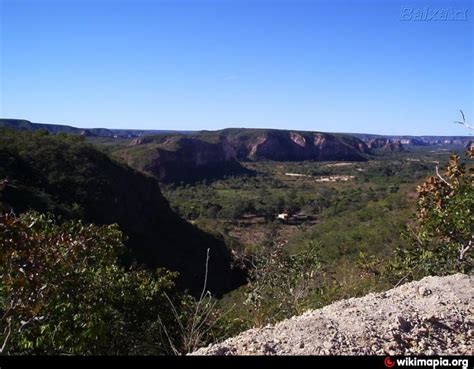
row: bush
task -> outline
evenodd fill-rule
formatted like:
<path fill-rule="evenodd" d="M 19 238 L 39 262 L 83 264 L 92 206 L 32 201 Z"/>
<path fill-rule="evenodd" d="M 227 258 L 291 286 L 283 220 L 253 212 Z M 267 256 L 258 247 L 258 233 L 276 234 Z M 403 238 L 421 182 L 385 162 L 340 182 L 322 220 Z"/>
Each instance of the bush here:
<path fill-rule="evenodd" d="M 420 278 L 426 275 L 444 275 L 457 272 L 470 272 L 473 266 L 472 249 L 474 238 L 474 225 L 472 212 L 474 208 L 474 178 L 471 167 L 468 171 L 458 155 L 452 155 L 445 173 L 432 176 L 417 188 L 418 196 L 416 219 L 414 225 L 408 226 L 405 236 L 410 242 L 406 249 L 398 249 L 396 258 L 393 265 L 398 277 Z M 473 159 L 473 152 L 472 147 L 468 154 L 469 159 Z"/>
<path fill-rule="evenodd" d="M 163 324 L 167 325 L 173 335 L 176 331 L 173 318 L 165 300 L 165 293 L 171 291 L 174 275 L 163 271 L 153 273 L 135 268 L 128 270 L 118 264 L 118 257 L 123 250 L 122 235 L 116 225 L 100 227 L 73 221 L 58 225 L 51 216 L 31 212 L 18 217 L 11 214 L 0 215 L 0 232 L 1 316 L 0 341 L 3 345 L 2 353 L 17 354 L 154 354 L 171 352 L 163 330 Z"/>
<path fill-rule="evenodd" d="M 270 323 L 274 323 L 278 321 L 303 312 L 307 307 L 307 299 L 310 293 L 314 293 L 317 288 L 318 275 L 321 271 L 322 263 L 319 255 L 320 245 L 316 243 L 309 243 L 295 254 L 289 255 L 279 246 L 271 250 L 265 255 L 257 257 L 254 263 L 254 267 L 250 272 L 246 304 L 250 307 L 254 325 L 259 326 Z"/>

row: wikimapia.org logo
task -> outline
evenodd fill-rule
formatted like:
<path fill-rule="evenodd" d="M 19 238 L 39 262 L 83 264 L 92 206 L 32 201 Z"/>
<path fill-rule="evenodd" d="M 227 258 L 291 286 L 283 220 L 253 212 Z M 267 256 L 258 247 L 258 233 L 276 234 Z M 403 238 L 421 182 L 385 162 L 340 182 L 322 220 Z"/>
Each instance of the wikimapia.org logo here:
<path fill-rule="evenodd" d="M 422 21 L 429 22 L 452 21 L 467 21 L 470 15 L 470 9 L 442 8 L 422 7 L 424 8 L 405 7 L 401 7 L 400 20 L 403 21 Z"/>
<path fill-rule="evenodd" d="M 387 368 L 402 367 L 427 367 L 435 369 L 439 367 L 449 367 L 454 368 L 469 369 L 469 359 L 453 358 L 427 358 L 407 357 L 399 359 L 395 358 L 386 357 L 384 360 L 384 364 Z"/>

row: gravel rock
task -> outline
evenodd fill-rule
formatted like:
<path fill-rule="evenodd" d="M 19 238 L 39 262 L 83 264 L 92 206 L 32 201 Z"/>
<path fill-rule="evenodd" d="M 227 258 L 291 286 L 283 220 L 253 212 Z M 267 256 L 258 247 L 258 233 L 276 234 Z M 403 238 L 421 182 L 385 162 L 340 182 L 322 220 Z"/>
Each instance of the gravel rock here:
<path fill-rule="evenodd" d="M 302 315 L 285 320 L 275 325 L 247 331 L 225 341 L 196 351 L 192 355 L 361 355 L 473 355 L 473 342 L 474 322 L 472 301 L 474 289 L 474 281 L 471 275 L 456 274 L 446 277 L 427 277 L 419 281 L 409 283 L 379 294 L 369 294 L 361 298 L 353 298 L 336 302 L 321 309 L 306 312 Z"/>
<path fill-rule="evenodd" d="M 422 296 L 427 296 L 431 294 L 432 292 L 432 291 L 424 286 L 420 286 L 418 290 L 419 294 Z"/>

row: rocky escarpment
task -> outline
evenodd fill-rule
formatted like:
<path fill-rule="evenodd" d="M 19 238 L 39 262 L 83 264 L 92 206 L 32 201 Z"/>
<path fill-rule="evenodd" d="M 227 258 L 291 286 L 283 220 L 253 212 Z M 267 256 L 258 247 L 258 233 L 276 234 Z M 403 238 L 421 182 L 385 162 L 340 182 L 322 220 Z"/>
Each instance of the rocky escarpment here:
<path fill-rule="evenodd" d="M 148 137 L 132 140 L 127 147 L 119 151 L 119 155 L 130 165 L 142 171 L 150 174 L 161 181 L 192 181 L 245 173 L 250 173 L 239 164 L 235 150 L 224 136 L 208 137 L 198 137 L 187 135 L 165 135 L 167 136 Z"/>
<path fill-rule="evenodd" d="M 302 315 L 281 322 L 273 326 L 250 330 L 223 342 L 198 350 L 194 355 L 472 355 L 474 332 L 474 308 L 472 304 L 474 285 L 472 277 L 461 274 L 444 277 L 428 277 L 416 282 L 409 283 L 382 293 L 365 295 L 365 297 L 342 300 L 318 310 L 309 311 Z"/>
<path fill-rule="evenodd" d="M 236 151 L 238 160 L 261 160 L 294 161 L 313 160 L 317 161 L 332 160 L 358 161 L 365 160 L 362 154 L 369 151 L 366 145 L 360 139 L 345 135 L 336 135 L 324 133 L 303 132 L 272 130 L 250 130 L 229 129 L 222 131 Z"/>
<path fill-rule="evenodd" d="M 261 160 L 294 161 L 312 160 L 319 161 L 329 160 L 360 161 L 365 160 L 364 154 L 369 152 L 368 147 L 359 139 L 346 135 L 336 135 L 321 133 L 269 130 L 237 129 L 228 129 L 223 131 L 209 132 L 202 132 L 195 134 L 162 135 L 153 137 L 144 137 L 131 140 L 126 147 L 122 147 L 115 153 L 130 165 L 140 170 L 150 174 L 162 181 L 198 180 L 220 176 L 248 173 L 239 162 Z"/>
<path fill-rule="evenodd" d="M 376 139 L 381 139 L 388 140 L 393 142 L 400 141 L 401 145 L 416 146 L 424 146 L 445 145 L 464 146 L 468 143 L 471 138 L 468 136 L 419 136 L 397 135 L 386 135 L 364 134 L 360 134 L 356 133 L 351 135 L 356 137 L 368 144 L 372 141 Z"/>
<path fill-rule="evenodd" d="M 403 145 L 402 144 L 400 140 L 392 140 L 385 138 L 375 138 L 377 139 L 370 140 L 367 145 L 370 150 L 377 150 L 386 151 L 399 152 L 404 151 Z"/>
<path fill-rule="evenodd" d="M 160 134 L 196 134 L 196 131 L 151 130 L 129 129 L 116 129 L 90 128 L 86 129 L 63 125 L 39 123 L 33 123 L 27 120 L 19 119 L 12 119 L 0 118 L 0 128 L 8 128 L 17 130 L 32 131 L 43 130 L 53 134 L 60 133 L 64 133 L 84 136 L 89 137 L 129 138 L 136 138 L 139 140 L 145 136 L 150 136 Z M 393 141 L 398 140 L 404 145 L 422 146 L 431 145 L 453 145 L 464 146 L 473 138 L 468 136 L 433 136 L 381 135 L 352 133 L 345 135 L 355 137 L 367 143 L 376 138 L 385 138 Z M 229 129 L 223 131 L 242 131 L 245 129 Z M 246 129 L 245 131 L 266 131 L 260 130 Z"/>

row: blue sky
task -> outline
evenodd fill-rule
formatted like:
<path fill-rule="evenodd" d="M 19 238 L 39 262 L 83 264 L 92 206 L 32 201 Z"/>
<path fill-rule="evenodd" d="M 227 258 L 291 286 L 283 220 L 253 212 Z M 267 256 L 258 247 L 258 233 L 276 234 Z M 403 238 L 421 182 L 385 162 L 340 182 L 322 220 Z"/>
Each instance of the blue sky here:
<path fill-rule="evenodd" d="M 84 127 L 199 130 L 232 127 L 262 127 L 339 132 L 360 132 L 390 134 L 432 134 L 447 135 L 468 134 L 463 128 L 451 122 L 460 118 L 459 109 L 463 109 L 472 124 L 474 119 L 473 1 L 450 0 L 310 1 L 256 0 L 174 1 L 64 0 L 60 1 L 22 0 L 0 0 L 1 45 L 0 52 L 0 116 Z M 442 21 L 401 21 L 402 8 L 423 9 L 454 9 L 466 12 L 466 20 Z"/>

